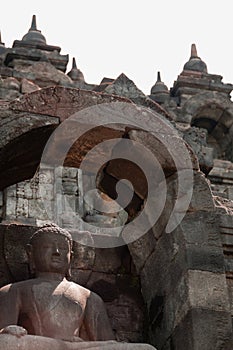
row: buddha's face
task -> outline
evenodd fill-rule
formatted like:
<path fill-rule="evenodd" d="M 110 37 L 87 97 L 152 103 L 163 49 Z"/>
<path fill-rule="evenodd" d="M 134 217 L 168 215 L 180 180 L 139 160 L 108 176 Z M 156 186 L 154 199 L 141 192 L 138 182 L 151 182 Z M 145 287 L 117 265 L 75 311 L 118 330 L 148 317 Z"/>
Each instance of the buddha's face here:
<path fill-rule="evenodd" d="M 46 234 L 46 233 L 34 241 L 31 248 L 31 250 L 36 272 L 51 272 L 60 273 L 65 275 L 68 270 L 70 265 L 71 255 L 71 249 L 69 241 L 65 236 L 58 234 L 52 234 L 54 233 Z"/>

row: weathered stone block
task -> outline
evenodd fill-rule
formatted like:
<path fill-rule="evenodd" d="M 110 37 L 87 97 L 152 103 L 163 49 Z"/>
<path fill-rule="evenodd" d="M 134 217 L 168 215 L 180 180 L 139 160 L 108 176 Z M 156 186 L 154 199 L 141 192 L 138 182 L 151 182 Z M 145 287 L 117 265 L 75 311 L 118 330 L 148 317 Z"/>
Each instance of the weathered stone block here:
<path fill-rule="evenodd" d="M 175 328 L 185 316 L 189 310 L 189 290 L 187 278 L 187 274 L 185 274 L 169 289 L 161 289 L 154 297 L 151 301 L 148 309 L 149 311 L 150 337 L 153 343 L 155 343 L 158 348 L 159 349 L 163 347 L 165 342 L 173 332 Z"/>
<path fill-rule="evenodd" d="M 101 272 L 116 273 L 120 270 L 122 263 L 122 256 L 125 249 L 124 247 L 116 247 L 118 248 L 100 249 L 102 248 L 96 249 L 95 265 L 94 263 L 93 270 L 96 271 Z"/>
<path fill-rule="evenodd" d="M 51 221 L 54 216 L 54 203 L 51 201 L 43 201 L 31 199 L 31 200 L 28 201 L 29 205 L 28 210 L 28 216 L 34 218 L 42 220 L 47 220 L 50 219 Z"/>
<path fill-rule="evenodd" d="M 199 211 L 197 212 L 191 212 L 187 213 L 177 229 L 175 230 L 182 232 L 184 238 L 187 243 L 194 244 L 213 246 L 217 247 L 222 248 L 220 232 L 219 225 L 219 220 L 217 216 L 214 212 L 210 213 L 203 211 Z"/>
<path fill-rule="evenodd" d="M 33 195 L 33 194 L 31 186 L 31 181 L 25 181 L 24 184 L 24 197 L 27 199 L 32 199 Z"/>
<path fill-rule="evenodd" d="M 74 197 L 77 192 L 77 184 L 75 180 L 74 179 L 70 179 L 68 182 L 68 180 L 64 181 L 63 179 L 62 184 L 62 186 L 64 193 L 68 195 L 73 195 Z"/>
<path fill-rule="evenodd" d="M 136 291 L 131 291 L 126 294 L 120 290 L 117 295 L 112 301 L 106 301 L 107 311 L 109 315 L 112 328 L 115 332 L 116 336 L 119 341 L 136 342 L 143 342 L 144 310 L 142 300 Z M 111 293 L 113 299 L 114 295 L 114 290 L 109 285 L 109 293 L 106 288 L 106 294 Z M 105 296 L 109 299 L 108 295 Z"/>
<path fill-rule="evenodd" d="M 1 77 L 11 77 L 13 74 L 13 69 L 3 66 L 1 66 L 0 69 L 0 73 Z"/>
<path fill-rule="evenodd" d="M 154 249 L 156 244 L 156 240 L 152 231 L 151 230 L 145 234 L 140 238 L 133 242 L 129 244 L 128 243 L 129 252 L 130 250 L 132 257 L 133 255 L 133 261 L 135 265 L 138 272 L 141 270 L 142 266 L 143 266 Z"/>
<path fill-rule="evenodd" d="M 208 181 L 202 172 L 194 172 L 193 181 L 193 193 L 191 201 L 189 208 L 190 211 L 196 210 L 209 211 L 213 211 L 214 209 L 214 204 L 213 197 L 211 192 L 210 185 Z"/>
<path fill-rule="evenodd" d="M 69 212 L 73 212 L 75 214 L 77 210 L 77 197 L 73 195 L 64 194 L 63 199 L 64 204 L 63 209 L 63 210 L 65 213 Z"/>
<path fill-rule="evenodd" d="M 39 183 L 42 184 L 53 184 L 54 182 L 54 174 L 53 170 L 49 169 L 41 169 L 39 173 Z"/>
<path fill-rule="evenodd" d="M 227 287 L 225 274 L 213 273 L 206 271 L 191 271 L 191 269 L 188 273 L 188 282 L 189 292 L 190 306 L 193 308 L 201 308 L 213 310 L 218 311 L 230 312 L 230 306 Z"/>
<path fill-rule="evenodd" d="M 57 215 L 59 215 L 63 213 L 64 213 L 64 195 L 59 193 L 56 193 L 55 196 L 55 208 Z"/>
<path fill-rule="evenodd" d="M 55 214 L 53 215 L 56 215 L 59 225 L 68 229 L 75 229 L 82 230 L 82 224 L 83 220 L 81 218 L 78 214 L 74 214 L 71 210 L 70 212 L 63 212 L 59 217 L 55 211 Z"/>
<path fill-rule="evenodd" d="M 88 270 L 93 269 L 93 265 L 94 267 L 96 253 L 94 248 L 84 245 L 74 241 L 73 244 L 73 249 L 74 253 L 72 259 L 72 267 L 75 269 L 83 269 Z"/>
<path fill-rule="evenodd" d="M 0 191 L 0 207 L 3 206 L 3 193 L 4 192 Z"/>
<path fill-rule="evenodd" d="M 16 217 L 20 216 L 24 217 L 28 217 L 28 211 L 29 209 L 28 204 L 28 200 L 23 198 L 19 198 L 21 197 L 17 198 L 16 205 Z"/>
<path fill-rule="evenodd" d="M 40 197 L 47 201 L 54 200 L 54 188 L 53 184 L 49 183 L 40 183 L 39 189 Z"/>
<path fill-rule="evenodd" d="M 231 329 L 231 322 L 229 314 L 225 312 L 219 312 L 211 310 L 199 309 L 195 309 L 189 311 L 189 312 L 176 328 L 172 336 L 173 350 L 208 350 L 212 349 L 217 350 L 232 350 Z"/>
<path fill-rule="evenodd" d="M 141 275 L 142 291 L 144 296 L 147 303 L 151 302 L 155 295 L 162 295 L 166 291 L 171 291 L 174 285 L 176 285 L 184 273 L 187 267 L 184 242 L 178 236 L 177 231 L 175 234 L 171 233 L 170 234 L 166 233 L 163 234 L 158 241 L 154 250 L 151 254 L 147 259 L 141 271 Z"/>
<path fill-rule="evenodd" d="M 228 199 L 233 200 L 233 187 L 227 187 L 227 190 L 226 191 Z"/>
<path fill-rule="evenodd" d="M 21 183 L 19 184 L 17 184 L 16 195 L 17 198 L 25 198 L 24 187 L 25 186 Z"/>
<path fill-rule="evenodd" d="M 35 79 L 35 74 L 27 72 L 22 72 L 14 70 L 13 69 L 13 73 L 12 76 L 16 78 L 22 79 L 25 78 L 25 79 L 34 81 Z"/>
<path fill-rule="evenodd" d="M 4 190 L 6 198 L 11 197 L 16 197 L 16 185 L 11 185 L 13 186 L 8 187 Z"/>
<path fill-rule="evenodd" d="M 72 168 L 64 167 L 62 173 L 63 180 L 65 178 L 71 179 L 75 179 L 76 181 L 78 171 L 80 171 L 76 168 Z"/>
<path fill-rule="evenodd" d="M 217 247 L 210 246 L 204 245 L 190 244 L 186 245 L 187 267 L 194 270 L 212 271 L 213 272 L 223 273 L 225 270 L 225 266 L 224 257 L 222 251 L 222 250 Z"/>
<path fill-rule="evenodd" d="M 73 268 L 73 264 L 72 266 L 71 272 L 72 280 L 75 282 L 85 287 L 86 287 L 87 283 L 90 278 L 91 272 L 93 271 L 89 270 L 84 270 Z"/>
<path fill-rule="evenodd" d="M 230 231 L 228 235 L 226 232 L 226 230 L 224 230 L 224 233 L 222 230 L 221 228 L 222 236 L 221 234 L 222 242 L 225 245 L 233 246 L 233 237 L 232 232 L 233 232 L 233 228 L 232 227 L 231 231 L 229 230 Z"/>
<path fill-rule="evenodd" d="M 233 226 L 233 216 L 229 215 L 220 215 L 219 218 L 221 230 L 223 229 L 221 228 L 227 229 L 227 228 L 231 230 L 232 230 Z"/>
<path fill-rule="evenodd" d="M 6 219 L 11 218 L 15 218 L 16 214 L 16 199 L 13 197 L 8 197 L 6 201 Z"/>
<path fill-rule="evenodd" d="M 27 243 L 29 242 L 29 239 L 34 232 L 35 228 L 28 226 L 10 224 L 12 225 L 0 225 L 0 235 L 4 235 L 4 247 L 3 245 L 5 261 L 6 262 L 8 271 L 9 271 L 11 280 L 7 283 L 12 282 L 12 280 L 17 281 L 28 279 L 29 275 L 29 271 L 27 261 L 27 256 L 25 248 Z"/>
<path fill-rule="evenodd" d="M 92 272 L 87 284 L 87 288 L 89 288 L 93 291 L 100 295 L 105 301 L 112 301 L 117 298 L 118 294 L 118 287 L 116 284 L 116 275 L 111 273 L 107 274 L 102 272 Z"/>
<path fill-rule="evenodd" d="M 190 270 L 181 277 L 177 282 L 172 284 L 169 289 L 162 289 L 158 290 L 156 295 L 152 298 L 148 309 L 149 313 L 150 331 L 153 343 L 155 343 L 159 349 L 163 347 L 167 339 L 171 334 L 175 334 L 177 330 L 182 325 L 186 336 L 184 340 L 184 347 L 179 342 L 179 347 L 174 347 L 174 349 L 203 349 L 198 347 L 193 347 L 192 339 L 198 340 L 195 334 L 195 330 L 189 329 L 189 321 L 191 326 L 193 321 L 188 319 L 187 315 L 192 314 L 192 310 L 206 310 L 207 314 L 211 314 L 218 313 L 226 318 L 228 329 L 230 317 L 230 307 L 227 290 L 225 275 L 221 274 L 199 271 L 192 271 Z M 204 334 L 202 338 L 206 336 L 208 341 L 209 335 Z M 200 321 L 205 322 L 202 318 L 200 314 Z M 215 332 L 215 327 L 210 331 Z M 185 318 L 186 320 L 185 324 L 182 323 Z M 216 349 L 211 347 L 205 349 Z M 196 346 L 199 345 L 197 341 Z"/>
<path fill-rule="evenodd" d="M 36 91 L 40 89 L 40 87 L 32 82 L 26 79 L 22 79 L 21 84 L 21 91 L 23 94 L 28 93 L 30 93 Z"/>
<path fill-rule="evenodd" d="M 54 176 L 56 182 L 56 178 L 62 178 L 63 174 L 63 167 L 61 166 L 57 167 L 55 167 L 54 170 Z"/>

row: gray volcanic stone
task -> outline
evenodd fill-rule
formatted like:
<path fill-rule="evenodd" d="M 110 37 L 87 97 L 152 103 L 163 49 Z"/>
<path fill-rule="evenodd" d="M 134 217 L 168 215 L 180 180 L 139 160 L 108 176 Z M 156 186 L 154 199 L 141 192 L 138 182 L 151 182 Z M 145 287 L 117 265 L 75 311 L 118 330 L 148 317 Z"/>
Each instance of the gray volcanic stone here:
<path fill-rule="evenodd" d="M 32 65 L 24 69 L 22 72 L 28 73 L 32 73 L 34 76 L 33 82 L 41 87 L 47 86 L 50 85 L 67 85 L 71 86 L 72 85 L 72 81 L 67 75 L 60 71 L 56 69 L 53 65 L 48 62 L 37 62 Z"/>
<path fill-rule="evenodd" d="M 40 87 L 32 82 L 26 79 L 22 79 L 21 84 L 21 91 L 23 94 L 30 93 L 36 91 L 40 89 Z"/>

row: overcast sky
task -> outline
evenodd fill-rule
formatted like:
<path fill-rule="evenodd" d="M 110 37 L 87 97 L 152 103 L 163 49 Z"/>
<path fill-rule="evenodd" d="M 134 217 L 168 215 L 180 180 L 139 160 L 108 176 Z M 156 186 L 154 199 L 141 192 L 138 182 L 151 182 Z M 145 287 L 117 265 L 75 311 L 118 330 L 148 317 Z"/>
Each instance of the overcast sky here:
<path fill-rule="evenodd" d="M 193 1 L 185 0 L 72 0 L 63 1 L 41 0 L 21 0 L 19 1 L 5 1 L 1 3 L 0 16 L 0 27 L 2 34 L 2 40 L 7 47 L 11 47 L 15 39 L 21 39 L 30 27 L 32 14 L 36 14 L 38 28 L 46 38 L 48 44 L 61 46 L 63 54 L 70 54 L 70 60 L 75 55 L 78 67 L 83 71 L 87 83 L 100 83 L 103 77 L 115 78 L 123 72 L 147 95 L 156 79 L 157 71 L 161 70 L 162 80 L 170 87 L 181 72 L 184 64 L 190 58 L 190 49 L 192 42 L 196 43 L 199 56 L 206 62 L 209 73 L 222 75 L 225 83 L 233 83 L 233 41 L 232 37 L 233 27 L 233 21 L 232 0 L 197 0 Z"/>

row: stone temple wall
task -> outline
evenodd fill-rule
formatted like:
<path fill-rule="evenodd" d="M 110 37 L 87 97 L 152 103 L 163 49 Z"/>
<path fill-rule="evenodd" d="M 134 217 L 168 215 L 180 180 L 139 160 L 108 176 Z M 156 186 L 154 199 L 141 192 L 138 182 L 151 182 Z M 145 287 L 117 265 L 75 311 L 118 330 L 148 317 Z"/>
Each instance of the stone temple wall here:
<path fill-rule="evenodd" d="M 64 168 L 60 167 L 56 168 L 44 167 L 38 171 L 32 179 L 23 181 L 7 188 L 3 191 L 4 203 L 3 221 L 16 221 L 20 223 L 25 223 L 40 226 L 48 222 L 55 221 L 62 226 L 68 228 L 75 228 L 79 222 L 78 218 L 82 215 L 83 209 L 82 191 L 80 183 L 81 182 L 81 178 L 79 169 L 73 168 Z M 72 219 L 72 215 L 68 213 L 76 212 L 76 217 Z M 76 218 L 76 224 L 74 221 Z"/>

